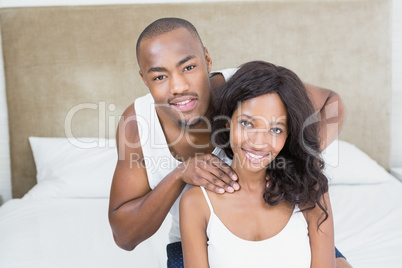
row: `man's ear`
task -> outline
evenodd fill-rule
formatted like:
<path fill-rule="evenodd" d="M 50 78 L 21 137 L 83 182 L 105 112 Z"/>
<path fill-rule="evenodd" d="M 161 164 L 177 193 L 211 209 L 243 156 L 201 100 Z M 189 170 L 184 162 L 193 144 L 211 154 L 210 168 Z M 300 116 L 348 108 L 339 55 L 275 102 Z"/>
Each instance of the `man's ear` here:
<path fill-rule="evenodd" d="M 207 48 L 205 47 L 204 46 L 205 52 L 205 58 L 207 65 L 208 73 L 211 72 L 212 68 L 212 60 L 210 56 Z"/>
<path fill-rule="evenodd" d="M 147 83 L 145 79 L 141 70 L 139 70 L 139 73 L 145 85 L 148 87 Z"/>

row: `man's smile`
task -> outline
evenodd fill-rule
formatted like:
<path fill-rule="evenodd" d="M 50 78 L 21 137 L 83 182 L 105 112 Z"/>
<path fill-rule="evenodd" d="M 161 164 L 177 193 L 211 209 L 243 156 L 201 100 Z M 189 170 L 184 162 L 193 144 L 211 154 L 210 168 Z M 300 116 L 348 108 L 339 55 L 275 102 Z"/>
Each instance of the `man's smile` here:
<path fill-rule="evenodd" d="M 183 97 L 177 98 L 169 102 L 169 104 L 173 106 L 176 109 L 182 112 L 186 112 L 190 111 L 194 109 L 198 101 L 198 100 L 196 97 L 192 96 L 187 96 Z"/>

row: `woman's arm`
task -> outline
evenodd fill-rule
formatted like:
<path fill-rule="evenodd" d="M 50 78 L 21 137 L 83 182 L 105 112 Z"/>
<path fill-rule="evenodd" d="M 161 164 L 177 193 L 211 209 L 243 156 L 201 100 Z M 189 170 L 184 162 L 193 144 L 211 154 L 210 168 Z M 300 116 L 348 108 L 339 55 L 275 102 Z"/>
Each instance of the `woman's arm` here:
<path fill-rule="evenodd" d="M 201 190 L 199 187 L 193 187 L 185 192 L 182 197 L 180 203 L 180 230 L 181 234 L 184 264 L 184 268 L 204 268 L 209 267 L 208 261 L 207 244 L 207 239 L 206 230 L 210 213 L 208 206 Z"/>
<path fill-rule="evenodd" d="M 304 214 L 306 218 L 308 225 L 308 229 L 310 241 L 311 253 L 311 268 L 328 267 L 326 268 L 336 267 L 335 258 L 334 247 L 334 229 L 332 211 L 328 192 L 323 195 L 322 201 L 326 204 L 328 214 L 328 218 L 320 225 L 318 230 L 318 224 L 324 219 L 324 215 L 321 209 L 317 205 L 314 209 L 305 211 Z"/>

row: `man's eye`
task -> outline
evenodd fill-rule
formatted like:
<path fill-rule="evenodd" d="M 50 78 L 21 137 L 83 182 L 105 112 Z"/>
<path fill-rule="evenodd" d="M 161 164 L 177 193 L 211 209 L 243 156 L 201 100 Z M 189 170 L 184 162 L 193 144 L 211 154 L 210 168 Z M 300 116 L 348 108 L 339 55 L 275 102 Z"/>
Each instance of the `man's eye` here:
<path fill-rule="evenodd" d="M 193 69 L 194 68 L 196 67 L 193 65 L 191 65 L 184 68 L 186 69 L 184 70 L 188 71 Z"/>
<path fill-rule="evenodd" d="M 251 125 L 251 123 L 247 121 L 242 121 L 240 122 L 243 127 L 250 127 Z"/>
<path fill-rule="evenodd" d="M 161 75 L 156 77 L 152 80 L 158 81 L 162 80 L 166 77 L 163 75 Z"/>
<path fill-rule="evenodd" d="M 275 134 L 280 134 L 284 131 L 282 129 L 278 128 L 272 128 L 271 131 L 272 132 Z"/>

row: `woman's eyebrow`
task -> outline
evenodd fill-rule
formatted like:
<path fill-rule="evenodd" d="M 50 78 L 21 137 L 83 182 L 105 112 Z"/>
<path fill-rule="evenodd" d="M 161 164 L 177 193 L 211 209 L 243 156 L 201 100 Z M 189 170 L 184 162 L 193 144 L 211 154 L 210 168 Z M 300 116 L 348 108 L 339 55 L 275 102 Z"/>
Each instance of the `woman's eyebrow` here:
<path fill-rule="evenodd" d="M 280 121 L 276 122 L 272 122 L 272 125 L 281 125 L 286 127 L 286 124 Z"/>
<path fill-rule="evenodd" d="M 252 116 L 250 116 L 246 114 L 242 114 L 238 116 L 237 117 L 236 119 L 243 117 L 245 117 L 250 120 L 254 120 L 256 119 Z"/>

